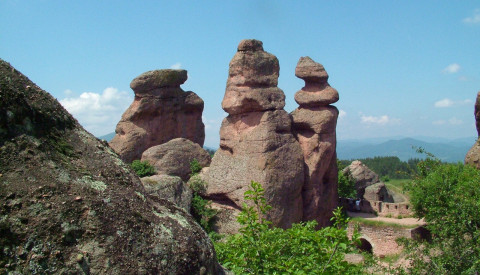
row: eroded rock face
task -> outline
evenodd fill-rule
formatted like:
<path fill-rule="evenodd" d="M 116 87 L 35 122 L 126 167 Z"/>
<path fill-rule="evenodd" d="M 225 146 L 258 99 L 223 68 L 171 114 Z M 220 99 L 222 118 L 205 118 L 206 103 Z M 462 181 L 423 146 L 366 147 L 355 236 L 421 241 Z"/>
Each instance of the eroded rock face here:
<path fill-rule="evenodd" d="M 294 222 L 299 222 L 302 217 L 302 207 L 301 188 L 303 184 L 304 173 L 302 152 L 300 146 L 291 133 L 291 120 L 288 114 L 282 109 L 285 103 L 283 91 L 276 87 L 279 73 L 278 61 L 275 56 L 263 51 L 262 42 L 255 40 L 245 40 L 240 43 L 237 52 L 230 63 L 229 77 L 222 106 L 229 115 L 223 120 L 220 132 L 220 148 L 215 154 L 209 169 L 204 178 L 208 185 L 207 196 L 213 199 L 215 203 L 225 204 L 238 209 L 242 206 L 244 193 L 248 188 L 252 180 L 261 183 L 265 190 L 265 197 L 272 208 L 267 217 L 274 225 L 285 228 L 290 226 Z"/>
<path fill-rule="evenodd" d="M 302 192 L 303 202 L 303 221 L 316 220 L 321 227 L 329 224 L 332 212 L 337 205 L 338 199 L 337 185 L 338 179 L 338 173 L 336 159 L 336 126 L 339 110 L 330 104 L 339 100 L 338 92 L 327 84 L 328 75 L 322 65 L 307 57 L 302 57 L 299 61 L 295 72 L 296 76 L 305 81 L 305 86 L 295 94 L 295 99 L 300 106 L 291 113 L 293 124 L 293 131 L 302 149 L 305 162 L 305 181 Z"/>
<path fill-rule="evenodd" d="M 144 161 L 148 161 L 155 169 L 157 174 L 171 175 L 180 177 L 183 181 L 187 181 L 189 179 L 191 171 L 190 164 L 195 158 L 203 168 L 210 165 L 211 158 L 207 151 L 201 147 L 196 143 L 184 138 L 175 138 L 163 144 L 151 147 L 142 153 L 141 160 Z"/>
<path fill-rule="evenodd" d="M 187 184 L 183 182 L 181 178 L 177 176 L 163 175 L 154 175 L 152 176 L 140 178 L 146 192 L 149 196 L 157 197 L 160 199 L 165 199 L 173 203 L 177 206 L 184 209 L 188 213 L 190 212 L 192 197 L 192 191 Z"/>
<path fill-rule="evenodd" d="M 205 138 L 204 125 L 201 118 L 204 106 L 203 100 L 191 91 L 185 92 L 179 87 L 187 80 L 187 70 L 172 70 L 168 69 L 151 71 L 144 73 L 133 80 L 130 85 L 135 94 L 134 101 L 123 115 L 115 130 L 116 134 L 110 143 L 111 147 L 119 154 L 122 160 L 128 163 L 140 158 L 143 152 L 150 147 L 164 143 L 172 139 L 181 137 L 186 138 L 202 146 Z"/>
<path fill-rule="evenodd" d="M 345 173 L 343 174 L 349 175 L 354 179 L 355 183 L 355 187 L 357 191 L 357 197 L 362 199 L 365 193 L 365 189 L 369 186 L 380 182 L 379 177 L 376 173 L 371 170 L 359 160 L 355 160 L 341 172 Z"/>
<path fill-rule="evenodd" d="M 213 245 L 206 234 L 188 213 L 167 201 L 148 196 L 141 182 L 128 166 L 123 163 L 107 144 L 102 142 L 84 130 L 70 114 L 53 98 L 4 61 L 0 60 L 0 244 L 0 274 L 193 274 L 221 272 L 217 262 Z"/>
<path fill-rule="evenodd" d="M 480 142 L 478 139 L 475 143 L 467 153 L 465 159 L 465 164 L 469 164 L 474 166 L 478 169 L 480 169 Z M 480 92 L 478 92 L 476 100 L 474 113 L 476 122 L 476 126 L 478 135 L 480 138 Z"/>

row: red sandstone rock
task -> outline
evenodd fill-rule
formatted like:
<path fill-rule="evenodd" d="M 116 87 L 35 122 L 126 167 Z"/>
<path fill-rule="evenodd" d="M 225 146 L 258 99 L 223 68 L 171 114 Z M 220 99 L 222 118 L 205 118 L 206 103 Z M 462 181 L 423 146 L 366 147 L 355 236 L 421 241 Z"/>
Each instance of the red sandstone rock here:
<path fill-rule="evenodd" d="M 186 181 L 189 179 L 191 171 L 190 164 L 195 158 L 203 168 L 210 165 L 211 158 L 207 151 L 205 150 L 196 143 L 184 138 L 176 138 L 162 144 L 151 147 L 143 152 L 141 159 L 143 161 L 147 161 L 154 166 L 157 174 L 159 175 L 163 174 L 166 175 L 177 176 Z"/>
<path fill-rule="evenodd" d="M 128 163 L 140 158 L 143 152 L 150 147 L 164 143 L 172 139 L 181 137 L 186 138 L 203 146 L 205 136 L 204 125 L 201 118 L 204 105 L 203 100 L 191 91 L 185 92 L 180 88 L 180 84 L 184 83 L 187 78 L 187 72 L 183 70 L 158 70 L 147 72 L 134 79 L 131 83 L 131 87 L 134 91 L 135 95 L 134 101 L 122 116 L 116 128 L 116 134 L 110 143 L 111 147 L 119 154 L 122 160 Z"/>
<path fill-rule="evenodd" d="M 273 55 L 263 50 L 262 42 L 257 40 L 243 40 L 238 47 L 238 51 L 230 62 L 229 71 L 229 77 L 227 81 L 227 86 L 224 98 L 222 102 L 222 108 L 230 114 L 237 114 L 249 112 L 272 110 L 281 110 L 285 105 L 285 97 L 283 91 L 277 87 L 279 72 L 279 66 L 278 59 Z"/>
<path fill-rule="evenodd" d="M 293 223 L 301 221 L 302 217 L 302 203 L 301 190 L 304 179 L 304 169 L 302 152 L 299 144 L 291 133 L 291 118 L 283 109 L 285 104 L 283 91 L 277 87 L 279 71 L 279 67 L 277 58 L 263 50 L 262 42 L 255 40 L 243 40 L 238 47 L 238 51 L 231 61 L 225 96 L 221 106 L 230 115 L 223 120 L 220 132 L 220 148 L 215 154 L 209 169 L 202 176 L 208 184 L 206 195 L 215 201 L 214 203 L 226 205 L 238 210 L 242 207 L 244 192 L 248 190 L 252 180 L 260 183 L 265 190 L 265 196 L 268 204 L 272 205 L 272 210 L 267 214 L 267 218 L 276 226 L 287 228 Z M 231 224 L 234 220 L 225 219 L 219 231 L 228 231 L 238 227 Z"/>
<path fill-rule="evenodd" d="M 467 153 L 465 159 L 465 164 L 469 164 L 474 166 L 478 169 L 480 169 L 480 139 L 478 139 L 475 143 Z M 476 100 L 474 112 L 476 123 L 477 132 L 479 137 L 480 137 L 480 92 L 478 92 Z"/>
<path fill-rule="evenodd" d="M 298 63 L 294 74 L 305 81 L 305 86 L 295 94 L 295 101 L 302 107 L 307 107 L 326 106 L 336 102 L 340 99 L 337 90 L 331 87 L 328 83 L 328 75 L 324 68 L 321 64 L 315 62 L 309 57 L 301 57 Z"/>
<path fill-rule="evenodd" d="M 336 107 L 328 105 L 339 100 L 337 91 L 328 84 L 328 75 L 323 66 L 308 57 L 301 57 L 297 65 L 295 75 L 305 81 L 305 86 L 295 94 L 295 99 L 300 106 L 291 113 L 294 133 L 302 148 L 305 164 L 305 181 L 302 192 L 303 204 L 303 221 L 316 220 L 320 227 L 329 225 L 332 212 L 338 203 L 338 194 L 337 190 L 338 174 L 336 159 L 336 125 L 339 112 Z"/>

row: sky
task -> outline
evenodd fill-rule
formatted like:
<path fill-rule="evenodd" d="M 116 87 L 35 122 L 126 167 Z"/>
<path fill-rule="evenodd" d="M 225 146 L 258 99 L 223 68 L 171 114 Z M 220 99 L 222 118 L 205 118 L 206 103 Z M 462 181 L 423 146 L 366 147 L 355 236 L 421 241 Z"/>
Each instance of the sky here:
<path fill-rule="evenodd" d="M 340 111 L 337 127 L 337 138 L 341 140 L 397 136 L 413 137 L 420 136 L 451 138 L 476 137 L 475 121 L 473 113 L 476 95 L 480 90 L 480 1 L 474 1 L 254 1 L 106 1 L 0 0 L 0 58 L 8 62 L 57 99 L 92 134 L 99 136 L 113 132 L 122 114 L 133 101 L 133 92 L 129 86 L 132 79 L 149 70 L 174 68 L 187 69 L 189 78 L 181 88 L 197 93 L 205 102 L 203 118 L 206 128 L 205 147 L 218 148 L 220 123 L 227 114 L 221 108 L 228 72 L 228 65 L 242 39 L 257 39 L 263 41 L 264 50 L 273 54 L 279 59 L 280 67 L 279 87 L 286 95 L 285 111 L 290 112 L 299 106 L 294 100 L 294 95 L 305 83 L 293 75 L 300 56 L 308 56 L 323 65 L 330 76 L 329 83 L 340 93 L 340 100 L 334 104 Z"/>

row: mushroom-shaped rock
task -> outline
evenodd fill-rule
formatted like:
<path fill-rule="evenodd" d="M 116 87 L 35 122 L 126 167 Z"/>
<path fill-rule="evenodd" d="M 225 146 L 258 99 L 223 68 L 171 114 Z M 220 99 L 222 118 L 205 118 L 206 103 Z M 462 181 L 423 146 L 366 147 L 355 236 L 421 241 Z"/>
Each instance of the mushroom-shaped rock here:
<path fill-rule="evenodd" d="M 135 93 L 134 101 L 123 115 L 115 130 L 116 134 L 110 143 L 111 147 L 119 154 L 122 160 L 128 163 L 140 158 L 143 152 L 150 147 L 161 144 L 175 138 L 186 138 L 202 146 L 205 138 L 205 133 L 202 115 L 204 104 L 203 100 L 192 91 L 184 92 L 179 86 L 187 80 L 187 70 L 168 70 L 149 71 L 132 80 L 131 87 Z"/>

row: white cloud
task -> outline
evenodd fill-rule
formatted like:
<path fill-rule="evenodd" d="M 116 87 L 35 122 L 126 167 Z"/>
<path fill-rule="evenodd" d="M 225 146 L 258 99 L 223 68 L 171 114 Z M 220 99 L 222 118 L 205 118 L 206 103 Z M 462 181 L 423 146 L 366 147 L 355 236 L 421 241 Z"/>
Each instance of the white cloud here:
<path fill-rule="evenodd" d="M 381 116 L 377 117 L 375 116 L 371 116 L 361 115 L 361 117 L 360 118 L 362 123 L 384 125 L 390 122 L 392 122 L 392 119 L 386 115 Z"/>
<path fill-rule="evenodd" d="M 343 110 L 339 110 L 339 117 L 337 118 L 341 119 L 345 118 L 347 115 L 347 113 Z"/>
<path fill-rule="evenodd" d="M 468 81 L 469 79 L 465 76 L 461 76 L 457 79 L 460 81 Z"/>
<path fill-rule="evenodd" d="M 68 89 L 64 91 L 64 94 L 68 96 L 72 95 L 73 93 L 74 92 L 69 89 Z"/>
<path fill-rule="evenodd" d="M 181 63 L 176 63 L 174 64 L 169 68 L 174 69 L 181 69 L 182 65 Z"/>
<path fill-rule="evenodd" d="M 440 108 L 445 108 L 455 106 L 463 106 L 468 105 L 472 103 L 472 100 L 468 99 L 463 100 L 459 101 L 454 101 L 448 98 L 446 98 L 435 102 L 434 105 L 435 107 Z"/>
<path fill-rule="evenodd" d="M 60 100 L 60 102 L 80 123 L 85 129 L 98 136 L 113 132 L 123 113 L 133 100 L 133 95 L 123 91 L 119 91 L 115 88 L 109 87 L 104 90 L 102 94 L 90 92 L 84 92 L 78 97 L 70 97 Z"/>
<path fill-rule="evenodd" d="M 455 118 L 457 117 L 453 117 L 447 120 L 441 120 L 433 121 L 432 124 L 435 125 L 447 125 L 445 124 L 454 125 L 460 125 L 464 123 L 462 120 Z"/>
<path fill-rule="evenodd" d="M 456 63 L 452 63 L 442 70 L 443 73 L 450 74 L 457 73 L 461 68 L 461 66 L 460 65 Z"/>
<path fill-rule="evenodd" d="M 476 24 L 480 23 L 480 9 L 475 9 L 472 16 L 471 17 L 467 17 L 462 20 L 464 23 L 471 24 Z"/>

